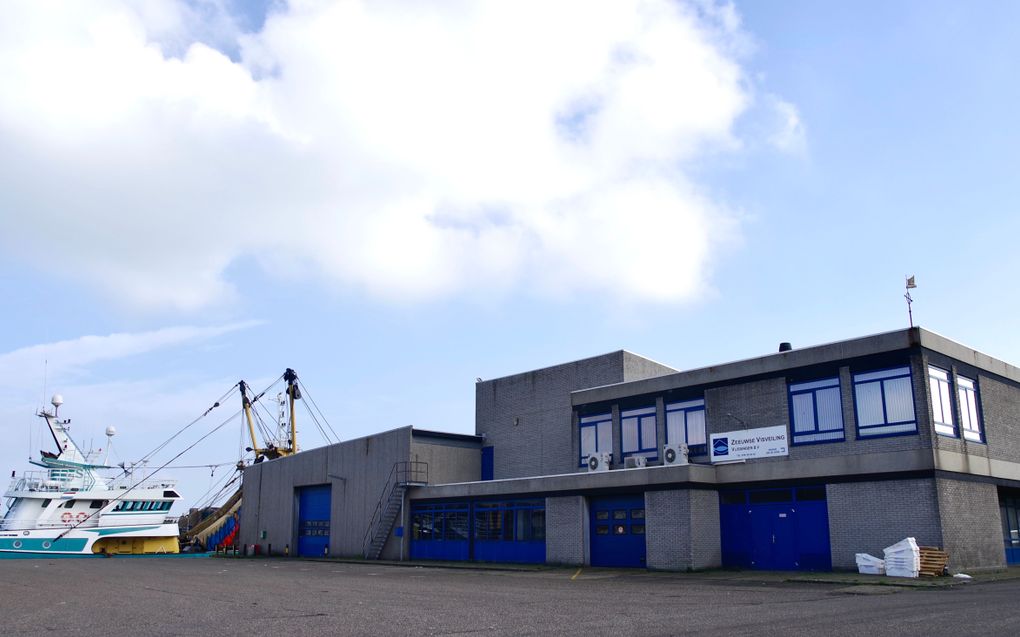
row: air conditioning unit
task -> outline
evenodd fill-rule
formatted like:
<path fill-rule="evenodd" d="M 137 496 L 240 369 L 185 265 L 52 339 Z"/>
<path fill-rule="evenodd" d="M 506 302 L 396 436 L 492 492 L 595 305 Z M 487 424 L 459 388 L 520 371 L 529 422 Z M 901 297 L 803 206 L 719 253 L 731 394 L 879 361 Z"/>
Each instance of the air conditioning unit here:
<path fill-rule="evenodd" d="M 630 456 L 625 459 L 625 468 L 631 469 L 632 468 L 642 468 L 647 466 L 647 458 L 643 456 Z"/>
<path fill-rule="evenodd" d="M 666 444 L 663 448 L 663 461 L 664 465 L 685 465 L 689 464 L 688 455 L 689 450 L 686 444 Z"/>
<path fill-rule="evenodd" d="M 587 458 L 587 462 L 588 472 L 608 471 L 610 468 L 612 454 L 608 452 L 597 452 L 599 453 L 590 454 Z"/>

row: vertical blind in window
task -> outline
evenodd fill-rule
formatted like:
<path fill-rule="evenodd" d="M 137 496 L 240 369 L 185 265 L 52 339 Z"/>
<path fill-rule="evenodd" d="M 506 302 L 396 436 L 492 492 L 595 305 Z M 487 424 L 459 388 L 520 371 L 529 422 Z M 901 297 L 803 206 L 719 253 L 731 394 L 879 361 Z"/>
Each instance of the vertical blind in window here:
<path fill-rule="evenodd" d="M 913 402 L 913 393 L 911 387 L 911 376 L 909 367 L 903 367 L 854 375 L 854 393 L 859 437 L 890 435 L 916 432 L 917 428 Z"/>

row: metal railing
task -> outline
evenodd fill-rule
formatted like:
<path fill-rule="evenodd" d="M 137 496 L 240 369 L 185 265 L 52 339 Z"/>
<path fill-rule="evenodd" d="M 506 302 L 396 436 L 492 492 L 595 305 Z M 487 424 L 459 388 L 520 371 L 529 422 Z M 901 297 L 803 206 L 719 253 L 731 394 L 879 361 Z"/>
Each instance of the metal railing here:
<path fill-rule="evenodd" d="M 367 554 L 368 550 L 381 522 L 389 500 L 396 488 L 416 484 L 428 484 L 428 463 L 420 461 L 399 461 L 394 464 L 388 477 L 374 511 L 372 515 L 363 540 L 363 553 Z"/>
<path fill-rule="evenodd" d="M 170 489 L 176 486 L 177 480 L 153 478 L 137 482 L 130 476 L 121 477 L 107 482 L 97 481 L 95 476 L 90 472 L 59 470 L 59 473 L 44 471 L 29 471 L 15 477 L 6 490 L 3 497 L 15 497 L 18 493 L 31 492 L 59 493 L 70 492 L 86 492 L 96 488 L 112 491 L 128 491 L 132 492 L 150 489 Z"/>

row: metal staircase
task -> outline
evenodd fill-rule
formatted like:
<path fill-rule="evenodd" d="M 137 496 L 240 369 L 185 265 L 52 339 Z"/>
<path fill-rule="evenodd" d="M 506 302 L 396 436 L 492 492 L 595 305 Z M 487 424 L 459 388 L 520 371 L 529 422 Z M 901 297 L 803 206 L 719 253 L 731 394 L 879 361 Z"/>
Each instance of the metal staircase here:
<path fill-rule="evenodd" d="M 408 487 L 426 485 L 428 481 L 428 463 L 417 461 L 402 461 L 394 464 L 371 519 L 363 541 L 363 554 L 366 559 L 377 560 L 380 556 L 402 507 L 405 493 Z"/>

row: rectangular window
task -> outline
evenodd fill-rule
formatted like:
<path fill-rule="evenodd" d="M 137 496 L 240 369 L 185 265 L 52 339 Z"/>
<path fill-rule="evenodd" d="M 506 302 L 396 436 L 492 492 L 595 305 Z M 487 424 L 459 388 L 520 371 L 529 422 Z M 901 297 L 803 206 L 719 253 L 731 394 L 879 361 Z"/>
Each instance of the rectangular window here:
<path fill-rule="evenodd" d="M 803 444 L 841 441 L 845 439 L 839 378 L 830 378 L 816 381 L 789 385 L 789 394 L 793 444 Z"/>
<path fill-rule="evenodd" d="M 672 444 L 682 443 L 688 445 L 690 455 L 698 455 L 707 453 L 705 421 L 705 404 L 703 399 L 666 404 L 666 442 Z"/>
<path fill-rule="evenodd" d="M 596 453 L 605 452 L 613 453 L 612 442 L 612 418 L 610 413 L 598 415 L 581 417 L 579 420 L 580 446 L 579 466 L 585 466 L 588 456 Z"/>
<path fill-rule="evenodd" d="M 963 436 L 966 440 L 977 442 L 984 442 L 978 406 L 976 381 L 961 376 L 957 376 L 958 395 L 961 414 L 961 428 Z"/>
<path fill-rule="evenodd" d="M 949 372 L 930 365 L 928 369 L 934 429 L 940 435 L 956 437 L 956 429 L 954 423 L 951 395 Z"/>
<path fill-rule="evenodd" d="M 855 374 L 853 380 L 858 432 L 858 438 L 916 433 L 917 429 L 914 407 L 910 368 L 905 366 L 892 369 Z"/>
<path fill-rule="evenodd" d="M 656 459 L 658 455 L 656 436 L 656 407 L 651 407 L 624 411 L 620 413 L 621 423 L 622 451 L 623 457 L 634 456 L 643 456 L 650 459 Z"/>

